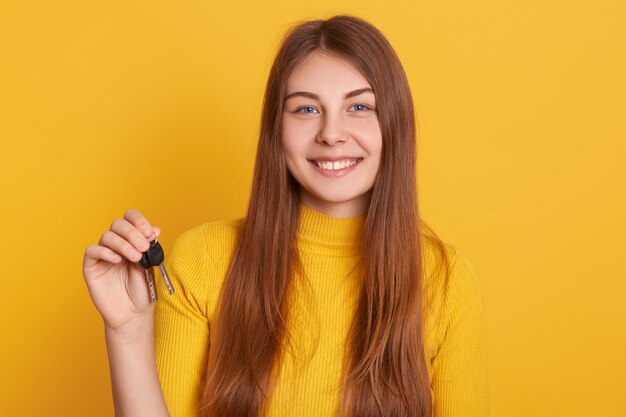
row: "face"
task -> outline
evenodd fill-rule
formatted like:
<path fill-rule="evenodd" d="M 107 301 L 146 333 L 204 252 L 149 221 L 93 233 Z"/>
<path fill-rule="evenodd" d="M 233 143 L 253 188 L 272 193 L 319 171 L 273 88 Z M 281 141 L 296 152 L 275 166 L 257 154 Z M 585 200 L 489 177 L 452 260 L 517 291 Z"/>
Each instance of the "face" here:
<path fill-rule="evenodd" d="M 335 217 L 350 217 L 366 213 L 375 179 L 378 171 L 382 146 L 382 137 L 377 113 L 375 96 L 369 83 L 354 65 L 348 61 L 316 51 L 312 53 L 296 66 L 288 78 L 282 122 L 282 145 L 287 166 L 290 172 L 300 185 L 301 200 L 304 205 Z"/>

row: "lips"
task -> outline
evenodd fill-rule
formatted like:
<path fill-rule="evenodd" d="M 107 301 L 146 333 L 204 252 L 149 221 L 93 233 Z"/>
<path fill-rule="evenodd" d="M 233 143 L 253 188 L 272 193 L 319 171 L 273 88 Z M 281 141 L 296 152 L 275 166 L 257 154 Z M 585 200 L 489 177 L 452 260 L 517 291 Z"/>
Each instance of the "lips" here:
<path fill-rule="evenodd" d="M 361 162 L 362 158 L 356 158 L 354 159 L 346 159 L 338 160 L 333 162 L 329 161 L 317 160 L 308 161 L 317 167 L 327 170 L 338 170 L 342 169 L 356 165 Z"/>
<path fill-rule="evenodd" d="M 326 177 L 342 177 L 346 175 L 358 166 L 363 159 L 364 158 L 357 158 L 350 160 L 346 160 L 331 162 L 326 162 L 322 161 L 318 162 L 313 160 L 308 160 L 313 165 L 315 170 L 319 173 Z"/>
<path fill-rule="evenodd" d="M 357 164 L 363 160 L 363 158 L 355 157 L 338 157 L 334 158 L 323 158 L 309 159 L 308 161 L 317 167 L 327 171 L 336 171 L 353 166 Z"/>

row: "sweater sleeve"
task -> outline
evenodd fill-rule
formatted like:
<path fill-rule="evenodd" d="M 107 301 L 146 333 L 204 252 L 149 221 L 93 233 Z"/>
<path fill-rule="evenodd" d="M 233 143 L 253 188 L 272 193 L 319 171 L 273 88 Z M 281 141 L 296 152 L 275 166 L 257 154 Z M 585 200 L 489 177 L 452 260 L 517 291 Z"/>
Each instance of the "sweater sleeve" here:
<path fill-rule="evenodd" d="M 197 406 L 200 397 L 209 342 L 209 325 L 206 312 L 207 295 L 206 280 L 207 262 L 206 239 L 201 225 L 185 232 L 175 239 L 165 258 L 165 267 L 176 291 L 170 296 L 161 278 L 157 276 L 158 300 L 155 307 L 155 350 L 158 374 L 166 403 L 171 417 L 194 417 L 198 415 Z"/>
<path fill-rule="evenodd" d="M 453 248 L 449 284 L 443 306 L 443 340 L 432 362 L 433 376 L 431 383 L 434 396 L 433 409 L 434 417 L 487 417 L 489 412 L 486 347 L 486 330 L 482 297 L 479 280 L 472 266 L 459 249 Z"/>

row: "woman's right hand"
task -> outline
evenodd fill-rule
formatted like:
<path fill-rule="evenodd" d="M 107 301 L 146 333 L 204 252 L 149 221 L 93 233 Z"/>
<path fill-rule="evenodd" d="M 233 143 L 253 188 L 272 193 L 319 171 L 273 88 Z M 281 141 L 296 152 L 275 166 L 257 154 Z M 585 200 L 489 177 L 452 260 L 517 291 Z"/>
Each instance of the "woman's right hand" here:
<path fill-rule="evenodd" d="M 115 331 L 121 331 L 143 323 L 145 319 L 151 320 L 154 310 L 154 304 L 150 300 L 145 272 L 145 269 L 138 264 L 143 252 L 147 251 L 151 242 L 160 234 L 160 229 L 151 225 L 140 212 L 134 209 L 128 209 L 124 215 L 124 219 L 115 219 L 108 230 L 101 237 L 98 245 L 89 245 L 86 249 L 83 262 L 83 275 L 93 302 L 103 318 L 106 328 Z"/>

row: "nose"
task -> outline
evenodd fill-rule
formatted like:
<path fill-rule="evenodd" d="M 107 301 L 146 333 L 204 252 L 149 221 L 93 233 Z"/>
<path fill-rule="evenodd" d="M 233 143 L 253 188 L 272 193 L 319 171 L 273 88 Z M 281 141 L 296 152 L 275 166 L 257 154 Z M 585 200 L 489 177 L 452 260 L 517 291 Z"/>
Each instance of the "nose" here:
<path fill-rule="evenodd" d="M 341 115 L 337 115 L 326 113 L 322 123 L 323 123 L 318 134 L 317 141 L 321 143 L 325 143 L 331 146 L 338 142 L 345 142 L 346 136 L 343 126 Z"/>

